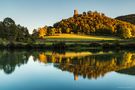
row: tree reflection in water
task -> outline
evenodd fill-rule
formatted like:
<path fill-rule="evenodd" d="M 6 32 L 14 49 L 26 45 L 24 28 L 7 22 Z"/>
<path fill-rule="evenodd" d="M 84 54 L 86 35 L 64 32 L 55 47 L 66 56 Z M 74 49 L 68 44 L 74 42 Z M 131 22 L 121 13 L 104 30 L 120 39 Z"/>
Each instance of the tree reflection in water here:
<path fill-rule="evenodd" d="M 20 67 L 22 65 L 27 64 L 28 61 L 30 56 L 32 55 L 33 56 L 33 60 L 35 61 L 37 60 L 44 64 L 53 63 L 54 67 L 63 71 L 67 71 L 73 73 L 74 77 L 74 80 L 78 80 L 78 76 L 83 76 L 83 78 L 96 79 L 100 77 L 103 77 L 106 73 L 114 71 L 119 71 L 119 72 L 123 70 L 126 72 L 128 72 L 128 68 L 131 68 L 135 66 L 135 53 L 133 52 L 113 52 L 107 53 L 101 52 L 97 53 L 85 52 L 67 52 L 63 53 L 49 52 L 31 51 L 22 51 L 24 50 L 18 51 L 13 51 L 1 50 L 0 53 L 0 69 L 4 71 L 6 74 L 10 74 L 14 71 L 16 67 Z M 130 74 L 129 72 L 128 74 Z"/>
<path fill-rule="evenodd" d="M 0 51 L 0 69 L 4 71 L 6 74 L 10 74 L 15 70 L 16 66 L 20 67 L 22 65 L 27 63 L 28 61 L 29 56 L 27 52 L 25 51 L 11 51 L 4 50 Z"/>
<path fill-rule="evenodd" d="M 99 77 L 103 77 L 106 73 L 114 71 L 116 71 L 129 68 L 135 66 L 135 54 L 130 52 L 111 53 L 106 53 L 100 54 L 102 53 L 96 54 L 92 54 L 84 52 L 80 53 L 76 53 L 76 55 L 75 56 L 72 52 L 71 57 L 70 55 L 66 53 L 64 54 L 60 54 L 56 53 L 51 55 L 48 55 L 44 53 L 44 55 L 43 57 L 38 58 L 38 60 L 42 61 L 40 62 L 45 61 L 45 63 L 53 63 L 55 67 L 62 70 L 62 71 L 66 71 L 70 72 L 74 74 L 74 79 L 77 80 L 78 80 L 78 76 L 83 76 L 83 78 L 96 79 Z M 44 56 L 45 57 L 46 60 L 42 60 Z M 39 54 L 40 57 L 43 53 L 41 53 L 41 55 Z"/>

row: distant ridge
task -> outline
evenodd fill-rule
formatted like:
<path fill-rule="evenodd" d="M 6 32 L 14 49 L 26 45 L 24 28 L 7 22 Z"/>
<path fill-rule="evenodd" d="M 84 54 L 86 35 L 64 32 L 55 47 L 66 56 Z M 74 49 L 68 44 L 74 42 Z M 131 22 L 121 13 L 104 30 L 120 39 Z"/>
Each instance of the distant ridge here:
<path fill-rule="evenodd" d="M 135 14 L 130 14 L 128 15 L 127 15 L 116 17 L 116 19 L 128 22 L 135 25 Z"/>

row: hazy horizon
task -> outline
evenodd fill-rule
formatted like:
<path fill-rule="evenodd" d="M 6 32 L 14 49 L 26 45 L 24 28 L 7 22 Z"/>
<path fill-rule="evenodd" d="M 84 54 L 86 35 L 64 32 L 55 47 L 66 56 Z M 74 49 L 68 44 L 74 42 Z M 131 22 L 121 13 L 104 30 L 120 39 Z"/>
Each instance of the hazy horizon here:
<path fill-rule="evenodd" d="M 110 17 L 114 18 L 118 16 L 130 14 L 134 14 L 135 10 L 134 5 L 135 1 L 129 0 L 102 0 L 102 2 L 97 0 L 80 0 L 76 1 L 70 0 L 67 1 L 63 0 L 0 0 L 1 1 L 0 6 L 0 13 L 1 11 L 0 17 L 0 21 L 1 21 L 6 17 L 10 17 L 15 20 L 16 24 L 20 24 L 26 27 L 30 30 L 30 32 L 35 28 L 36 28 L 47 25 L 50 26 L 59 21 L 62 19 L 64 19 L 73 16 L 73 11 L 74 9 L 78 9 L 79 13 L 81 13 L 85 11 L 90 11 L 88 10 L 102 12 L 106 15 Z"/>

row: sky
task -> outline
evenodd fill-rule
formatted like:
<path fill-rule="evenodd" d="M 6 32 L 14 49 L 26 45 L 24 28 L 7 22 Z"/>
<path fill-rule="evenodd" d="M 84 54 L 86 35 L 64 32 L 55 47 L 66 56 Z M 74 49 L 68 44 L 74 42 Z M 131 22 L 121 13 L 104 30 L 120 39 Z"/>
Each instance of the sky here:
<path fill-rule="evenodd" d="M 38 29 L 36 28 L 42 27 L 46 25 L 50 26 L 59 21 L 73 16 L 73 12 L 75 8 L 76 9 L 81 13 L 85 11 L 96 11 L 106 13 L 104 14 L 108 16 L 114 18 L 118 16 L 130 14 L 134 14 L 135 12 L 135 0 L 0 0 L 0 21 L 4 21 L 2 20 L 7 17 L 11 17 L 16 23 L 16 24 L 20 24 L 28 28 L 31 33 L 33 29 Z"/>

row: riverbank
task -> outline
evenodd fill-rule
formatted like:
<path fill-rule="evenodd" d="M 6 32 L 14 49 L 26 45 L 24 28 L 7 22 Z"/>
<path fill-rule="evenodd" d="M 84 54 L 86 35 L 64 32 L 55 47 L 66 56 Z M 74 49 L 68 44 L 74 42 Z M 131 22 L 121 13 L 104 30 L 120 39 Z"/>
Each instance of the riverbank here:
<path fill-rule="evenodd" d="M 37 43 L 38 42 L 30 43 L 16 43 L 18 42 L 14 43 L 0 44 L 0 48 L 3 49 L 45 49 L 50 50 L 48 49 L 53 50 L 86 50 L 97 49 L 101 50 L 108 49 L 112 50 L 115 49 L 135 49 L 135 44 L 134 40 L 123 40 L 119 41 L 115 40 L 112 41 L 108 40 L 109 41 L 105 40 L 107 41 L 73 41 L 75 42 L 71 41 L 47 41 L 43 43 L 44 42 L 40 43 L 39 42 Z"/>

